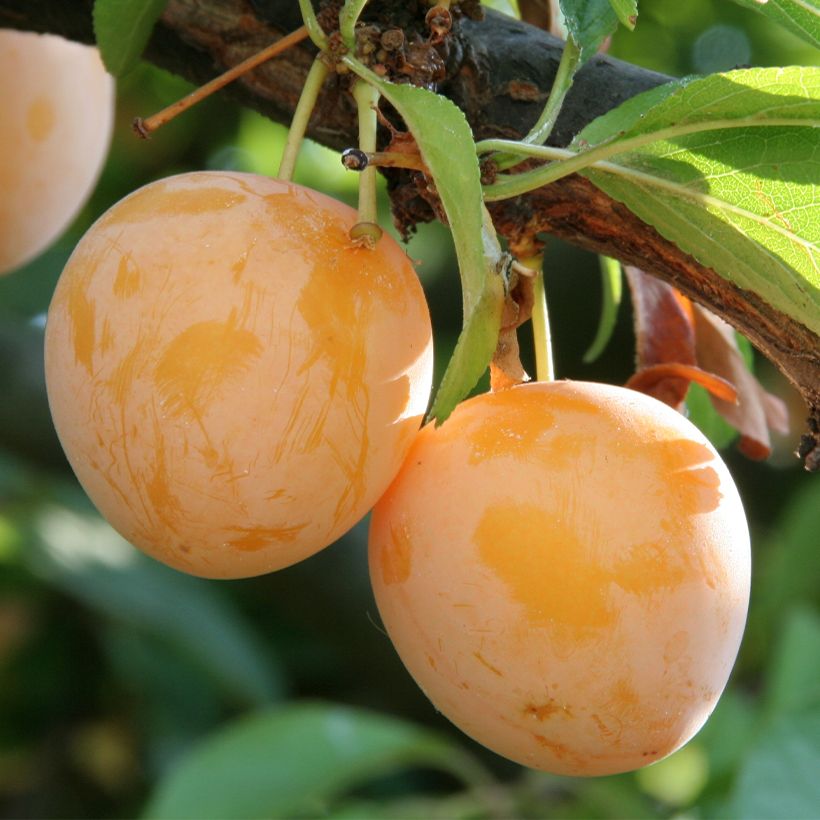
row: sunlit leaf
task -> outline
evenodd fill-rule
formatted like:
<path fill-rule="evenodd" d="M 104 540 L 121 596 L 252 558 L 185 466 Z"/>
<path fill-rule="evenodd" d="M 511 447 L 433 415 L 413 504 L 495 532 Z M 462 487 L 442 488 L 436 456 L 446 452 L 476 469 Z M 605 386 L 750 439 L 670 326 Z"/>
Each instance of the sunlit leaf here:
<path fill-rule="evenodd" d="M 147 44 L 155 24 L 167 4 L 168 0 L 95 0 L 93 12 L 94 29 L 98 47 L 106 68 L 112 75 L 121 76 L 137 64 Z"/>
<path fill-rule="evenodd" d="M 601 145 L 609 160 L 581 172 L 670 240 L 727 279 L 814 330 L 820 333 L 820 141 L 816 138 L 820 117 L 820 69 L 794 67 L 735 71 L 674 84 L 672 88 L 639 97 L 593 122 L 576 139 L 575 147 Z"/>
<path fill-rule="evenodd" d="M 638 5 L 637 0 L 609 0 L 612 7 L 618 17 L 619 21 L 630 30 L 634 30 L 638 14 Z"/>
<path fill-rule="evenodd" d="M 477 763 L 457 746 L 428 730 L 362 710 L 338 706 L 309 703 L 258 713 L 237 721 L 205 739 L 160 784 L 146 810 L 145 817 L 181 819 L 287 817 L 373 779 L 403 769 L 419 766 L 443 770 L 470 784 L 481 783 L 485 776 Z"/>
<path fill-rule="evenodd" d="M 820 2 L 816 0 L 734 0 L 740 5 L 755 10 L 783 26 L 816 47 L 820 48 Z"/>
<path fill-rule="evenodd" d="M 497 343 L 503 307 L 504 287 L 500 271 L 502 252 L 489 216 L 482 203 L 480 175 L 471 129 L 463 113 L 449 100 L 428 90 L 410 85 L 398 85 L 383 80 L 352 59 L 349 66 L 379 90 L 401 115 L 417 144 L 423 160 L 433 179 L 452 233 L 461 277 L 464 319 L 463 328 L 453 355 L 437 392 L 429 416 L 442 423 L 475 385 L 488 366 Z"/>
<path fill-rule="evenodd" d="M 519 17 L 517 9 L 510 0 L 482 0 L 482 5 L 513 17 Z"/>

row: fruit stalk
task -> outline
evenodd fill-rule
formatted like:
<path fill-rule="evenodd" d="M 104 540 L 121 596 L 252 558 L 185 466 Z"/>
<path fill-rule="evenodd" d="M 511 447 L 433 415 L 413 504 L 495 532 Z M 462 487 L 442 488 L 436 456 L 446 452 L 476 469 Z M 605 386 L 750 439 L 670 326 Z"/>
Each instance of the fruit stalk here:
<path fill-rule="evenodd" d="M 299 151 L 312 113 L 319 95 L 322 86 L 330 70 L 320 54 L 315 59 L 308 74 L 294 114 L 277 176 L 280 180 L 292 180 Z"/>
<path fill-rule="evenodd" d="M 555 373 L 550 326 L 545 289 L 543 267 L 543 255 L 538 255 L 521 261 L 524 266 L 536 272 L 534 277 L 533 286 L 534 303 L 532 313 L 532 320 L 536 365 L 536 376 L 538 381 L 549 382 L 555 380 Z"/>
<path fill-rule="evenodd" d="M 361 173 L 359 180 L 358 221 L 351 230 L 351 238 L 373 248 L 383 233 L 378 224 L 375 167 L 369 164 Z M 359 148 L 366 154 L 371 154 L 376 150 L 377 127 L 376 107 L 379 100 L 379 91 L 361 79 L 354 83 L 352 92 L 357 105 L 359 128 Z"/>

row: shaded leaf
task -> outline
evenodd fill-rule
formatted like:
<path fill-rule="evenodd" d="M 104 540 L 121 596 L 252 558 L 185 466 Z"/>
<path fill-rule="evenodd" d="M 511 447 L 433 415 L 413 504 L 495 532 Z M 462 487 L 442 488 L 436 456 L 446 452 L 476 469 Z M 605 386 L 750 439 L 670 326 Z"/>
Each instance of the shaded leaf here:
<path fill-rule="evenodd" d="M 160 783 L 145 812 L 146 818 L 229 818 L 286 817 L 389 772 L 421 766 L 444 770 L 472 785 L 485 781 L 484 771 L 470 756 L 449 741 L 425 729 L 359 709 L 315 703 L 306 703 L 258 713 L 237 721 L 205 739 Z"/>
<path fill-rule="evenodd" d="M 500 329 L 504 297 L 504 284 L 501 274 L 503 256 L 490 216 L 483 204 L 479 168 L 470 127 L 462 111 L 449 100 L 428 90 L 410 85 L 399 85 L 383 80 L 357 61 L 348 58 L 346 62 L 354 72 L 377 88 L 403 118 L 414 139 L 433 180 L 452 233 L 461 277 L 464 317 L 462 330 L 452 357 L 436 393 L 429 417 L 441 424 L 476 384 L 488 366 L 496 346 Z"/>
<path fill-rule="evenodd" d="M 622 296 L 622 269 L 619 261 L 605 256 L 599 256 L 602 287 L 602 307 L 596 336 L 583 357 L 584 363 L 591 363 L 599 357 L 608 344 L 616 325 L 618 311 Z"/>
<path fill-rule="evenodd" d="M 673 84 L 671 88 L 649 92 L 597 119 L 576 138 L 575 146 L 600 145 L 588 155 L 599 165 L 581 172 L 697 260 L 813 330 L 820 333 L 820 201 L 820 145 L 815 134 L 820 121 L 820 68 L 791 67 L 735 71 Z"/>
<path fill-rule="evenodd" d="M 379 802 L 353 799 L 329 811 L 326 816 L 330 820 L 421 820 L 491 820 L 495 817 L 510 815 L 500 815 L 490 810 L 475 793 L 467 792 L 461 794 L 430 797 L 415 795 L 397 799 Z"/>
<path fill-rule="evenodd" d="M 781 632 L 785 614 L 798 602 L 816 606 L 817 580 L 820 576 L 820 551 L 817 547 L 820 530 L 820 482 L 809 481 L 790 499 L 788 507 L 775 524 L 767 541 L 759 551 L 757 571 L 753 575 L 752 599 L 757 603 L 750 611 L 746 642 L 749 648 L 756 647 L 759 655 L 768 657 L 771 646 Z"/>
<path fill-rule="evenodd" d="M 733 796 L 723 816 L 744 820 L 758 820 L 763 817 L 769 820 L 815 820 L 820 802 L 820 779 L 817 775 L 820 770 L 820 708 L 803 713 L 785 715 L 758 736 L 739 772 L 735 785 Z"/>
<path fill-rule="evenodd" d="M 748 368 L 737 343 L 735 331 L 720 318 L 696 304 L 694 314 L 697 361 L 701 367 L 724 378 L 735 386 L 738 398 L 737 402 L 728 402 L 714 395 L 710 397 L 715 408 L 726 421 L 740 433 L 739 449 L 748 457 L 754 459 L 766 459 L 771 451 L 769 428 L 784 433 L 788 432 L 788 414 L 785 404 L 778 398 L 765 390 Z"/>
<path fill-rule="evenodd" d="M 816 709 L 820 708 L 820 618 L 811 608 L 798 606 L 792 608 L 786 621 L 770 666 L 764 700 L 767 715 L 776 716 L 788 713 L 798 713 L 810 707 Z"/>
<path fill-rule="evenodd" d="M 738 4 L 756 11 L 785 27 L 793 33 L 820 49 L 820 2 L 816 0 L 734 0 Z"/>
<path fill-rule="evenodd" d="M 244 704 L 265 704 L 279 696 L 282 686 L 277 667 L 270 661 L 270 652 L 254 634 L 253 629 L 211 583 L 180 573 L 148 558 L 131 546 L 99 518 L 80 515 L 61 508 L 49 507 L 40 514 L 35 524 L 38 541 L 26 554 L 32 570 L 77 599 L 108 617 L 123 622 L 162 639 L 199 666 L 200 670 L 212 677 L 229 696 Z"/>
<path fill-rule="evenodd" d="M 710 778 L 714 780 L 730 774 L 737 769 L 739 763 L 747 751 L 754 736 L 757 717 L 756 704 L 742 694 L 739 690 L 729 687 L 723 692 L 714 711 L 696 737 L 698 742 L 702 743 L 706 750 L 709 760 Z"/>
<path fill-rule="evenodd" d="M 93 12 L 94 31 L 100 53 L 107 70 L 115 76 L 121 76 L 137 64 L 148 42 L 156 22 L 163 12 L 168 0 L 95 0 Z"/>
<path fill-rule="evenodd" d="M 614 32 L 618 24 L 618 18 L 609 0 L 560 0 L 560 7 L 564 16 L 566 27 L 579 49 L 582 63 L 590 59 L 601 47 L 608 36 Z"/>
<path fill-rule="evenodd" d="M 223 714 L 224 701 L 216 683 L 211 676 L 203 675 L 201 666 L 158 636 L 119 622 L 112 622 L 103 629 L 104 646 L 112 667 L 120 679 L 122 689 L 133 697 L 133 709 L 144 739 L 142 746 L 150 776 L 154 778 L 161 773 L 205 732 L 217 725 Z"/>

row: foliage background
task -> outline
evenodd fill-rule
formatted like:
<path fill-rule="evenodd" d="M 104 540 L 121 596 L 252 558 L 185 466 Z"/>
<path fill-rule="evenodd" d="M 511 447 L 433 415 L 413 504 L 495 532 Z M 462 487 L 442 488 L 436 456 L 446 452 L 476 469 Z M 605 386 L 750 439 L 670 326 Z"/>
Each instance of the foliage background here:
<path fill-rule="evenodd" d="M 817 611 L 820 570 L 820 487 L 791 456 L 805 411 L 772 367 L 758 358 L 756 370 L 765 383 L 791 401 L 794 431 L 765 465 L 745 461 L 729 448 L 724 452 L 744 499 L 752 530 L 755 574 L 749 625 L 735 672 L 714 716 L 696 739 L 676 755 L 639 773 L 588 781 L 528 772 L 491 754 L 454 730 L 414 686 L 381 630 L 366 573 L 366 521 L 316 558 L 273 575 L 236 582 L 205 582 L 178 574 L 141 556 L 109 529 L 85 499 L 65 462 L 48 417 L 41 362 L 44 313 L 60 270 L 80 235 L 103 210 L 151 179 L 187 170 L 228 168 L 274 174 L 284 141 L 284 129 L 218 99 L 209 101 L 143 143 L 131 136 L 131 119 L 157 110 L 189 90 L 184 82 L 143 64 L 119 83 L 118 123 L 110 158 L 94 197 L 64 237 L 32 264 L 0 281 L 0 811 L 6 817 L 127 817 L 144 813 L 264 815 L 355 817 L 813 817 L 820 804 L 820 618 Z M 753 65 L 816 64 L 818 53 L 765 20 L 724 0 L 643 0 L 637 31 L 617 33 L 611 54 L 675 76 Z M 622 383 L 632 371 L 633 344 L 628 303 L 622 306 L 614 339 L 600 361 L 586 366 L 581 358 L 595 331 L 599 307 L 597 263 L 592 256 L 551 241 L 545 261 L 559 376 Z M 461 324 L 458 280 L 447 233 L 439 226 L 423 226 L 409 246 L 427 291 L 436 331 L 439 376 Z M 353 202 L 356 180 L 329 151 L 308 144 L 299 162 L 297 180 Z M 194 788 L 171 793 L 168 779 L 186 757 L 215 732 L 239 731 L 225 747 L 214 746 L 190 774 Z M 709 427 L 721 445 L 727 431 Z M 383 225 L 390 218 L 383 196 Z"/>

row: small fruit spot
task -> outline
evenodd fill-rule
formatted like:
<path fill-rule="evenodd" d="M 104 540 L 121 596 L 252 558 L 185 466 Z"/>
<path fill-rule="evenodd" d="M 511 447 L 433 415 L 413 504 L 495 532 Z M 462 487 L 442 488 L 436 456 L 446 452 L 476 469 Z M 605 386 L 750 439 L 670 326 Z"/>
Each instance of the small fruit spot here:
<path fill-rule="evenodd" d="M 568 747 L 563 744 L 549 740 L 541 734 L 533 734 L 533 737 L 539 745 L 552 751 L 556 757 L 563 760 L 571 753 Z"/>
<path fill-rule="evenodd" d="M 242 535 L 229 542 L 229 546 L 245 551 L 256 551 L 275 544 L 293 542 L 308 524 L 299 524 L 290 526 L 249 528 L 237 527 L 233 529 Z"/>
<path fill-rule="evenodd" d="M 503 672 L 486 660 L 480 652 L 474 652 L 473 655 L 479 662 L 493 673 L 500 677 L 504 677 Z"/>
<path fill-rule="evenodd" d="M 383 582 L 388 585 L 405 582 L 410 576 L 412 564 L 412 545 L 409 530 L 405 524 L 400 523 L 391 527 L 390 538 L 383 548 L 381 558 L 381 565 Z"/>
<path fill-rule="evenodd" d="M 557 712 L 563 709 L 556 702 L 551 700 L 550 702 L 542 705 L 528 704 L 524 709 L 524 714 L 539 721 L 543 721 Z"/>

